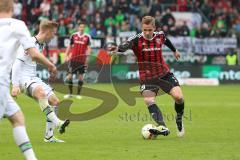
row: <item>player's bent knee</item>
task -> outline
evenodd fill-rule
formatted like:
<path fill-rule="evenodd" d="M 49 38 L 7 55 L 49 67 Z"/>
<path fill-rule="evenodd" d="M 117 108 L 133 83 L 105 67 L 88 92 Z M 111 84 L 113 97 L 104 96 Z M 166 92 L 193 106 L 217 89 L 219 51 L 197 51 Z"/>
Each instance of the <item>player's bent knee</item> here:
<path fill-rule="evenodd" d="M 154 92 L 147 90 L 146 90 L 142 92 L 142 96 L 143 94 L 145 104 L 148 106 L 155 103 L 155 98 L 156 94 Z"/>
<path fill-rule="evenodd" d="M 147 106 L 148 106 L 155 103 L 155 98 L 153 97 L 144 97 L 144 101 Z"/>
<path fill-rule="evenodd" d="M 67 80 L 70 81 L 72 80 L 72 74 L 70 74 L 67 76 Z"/>
<path fill-rule="evenodd" d="M 59 106 L 60 102 L 58 98 L 57 98 L 55 94 L 53 94 L 48 97 L 48 101 L 51 106 Z"/>
<path fill-rule="evenodd" d="M 59 100 L 55 100 L 53 104 L 55 106 L 59 106 L 60 102 Z"/>
<path fill-rule="evenodd" d="M 174 99 L 176 103 L 181 103 L 185 100 L 183 100 L 183 96 L 179 94 L 175 95 L 174 94 Z"/>
<path fill-rule="evenodd" d="M 38 99 L 41 99 L 46 97 L 46 95 L 42 87 L 41 86 L 37 87 L 34 91 L 33 96 Z"/>
<path fill-rule="evenodd" d="M 58 99 L 54 99 L 54 100 L 49 101 L 50 105 L 55 106 L 59 106 L 60 102 Z"/>

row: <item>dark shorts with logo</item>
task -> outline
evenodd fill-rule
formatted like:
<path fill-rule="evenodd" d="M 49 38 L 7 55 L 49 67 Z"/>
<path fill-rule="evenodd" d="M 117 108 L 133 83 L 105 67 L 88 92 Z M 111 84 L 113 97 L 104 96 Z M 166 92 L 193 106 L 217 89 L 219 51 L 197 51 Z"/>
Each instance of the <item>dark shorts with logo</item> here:
<path fill-rule="evenodd" d="M 70 61 L 68 65 L 68 73 L 75 74 L 82 74 L 86 73 L 86 65 L 80 62 L 72 61 Z"/>
<path fill-rule="evenodd" d="M 174 76 L 172 72 L 171 74 L 170 72 L 165 75 L 165 76 L 157 78 L 153 78 L 153 79 L 142 82 L 141 83 L 141 88 L 140 86 L 141 93 L 142 95 L 143 91 L 148 90 L 155 92 L 156 94 L 156 96 L 159 90 L 160 89 L 166 93 L 169 93 L 173 87 L 178 86 L 180 86 L 178 81 L 175 76 Z"/>

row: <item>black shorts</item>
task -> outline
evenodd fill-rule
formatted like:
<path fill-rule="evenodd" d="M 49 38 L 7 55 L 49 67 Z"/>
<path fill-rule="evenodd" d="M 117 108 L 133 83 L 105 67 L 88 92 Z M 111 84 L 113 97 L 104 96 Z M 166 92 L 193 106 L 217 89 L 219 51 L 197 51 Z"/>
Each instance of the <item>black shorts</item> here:
<path fill-rule="evenodd" d="M 82 74 L 86 73 L 86 65 L 80 62 L 72 61 L 70 61 L 68 65 L 68 73 L 75 74 Z"/>
<path fill-rule="evenodd" d="M 148 90 L 155 92 L 156 94 L 156 96 L 159 90 L 160 89 L 166 93 L 169 93 L 173 87 L 178 86 L 180 86 L 178 81 L 174 75 L 172 74 L 174 73 L 167 73 L 164 77 L 158 78 L 153 78 L 153 79 L 142 82 L 141 84 L 140 91 L 141 89 L 141 93 L 142 95 L 143 91 Z"/>

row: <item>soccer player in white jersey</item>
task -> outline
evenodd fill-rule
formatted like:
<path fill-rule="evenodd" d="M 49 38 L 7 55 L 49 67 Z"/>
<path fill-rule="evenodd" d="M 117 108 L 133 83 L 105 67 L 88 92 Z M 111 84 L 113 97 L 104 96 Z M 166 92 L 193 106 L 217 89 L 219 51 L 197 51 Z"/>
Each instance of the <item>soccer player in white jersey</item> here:
<path fill-rule="evenodd" d="M 20 92 L 20 90 L 30 97 L 31 97 L 38 101 L 41 109 L 45 113 L 47 118 L 46 127 L 46 131 L 44 141 L 47 142 L 65 142 L 60 140 L 53 136 L 53 131 L 57 126 L 61 134 L 65 131 L 65 127 L 69 125 L 69 120 L 63 121 L 59 120 L 56 115 L 57 113 L 57 108 L 59 104 L 59 100 L 54 93 L 52 88 L 48 84 L 44 83 L 41 79 L 37 77 L 37 71 L 36 69 L 37 65 L 28 54 L 28 53 L 24 51 L 21 46 L 18 51 L 18 55 L 16 60 L 14 63 L 12 70 L 12 82 L 13 86 L 12 91 L 12 96 L 16 97 Z M 40 52 L 42 52 L 44 44 L 50 41 L 54 37 L 57 30 L 58 25 L 56 22 L 45 20 L 40 23 L 39 32 L 36 36 L 32 37 L 32 38 L 35 43 L 36 48 L 38 48 Z"/>
<path fill-rule="evenodd" d="M 12 66 L 16 58 L 17 50 L 21 44 L 23 47 L 33 59 L 43 64 L 48 67 L 51 77 L 55 77 L 57 70 L 55 66 L 41 54 L 39 53 L 35 47 L 35 45 L 31 38 L 30 33 L 27 28 L 24 22 L 22 21 L 11 18 L 13 14 L 13 0 L 0 0 L 0 61 L 0 106 L 0 118 L 7 117 L 11 123 L 13 127 L 13 136 L 16 143 L 19 147 L 23 154 L 26 160 L 37 160 L 33 150 L 28 136 L 25 127 L 24 116 L 19 107 L 15 102 L 11 96 L 9 92 L 10 78 L 10 74 Z"/>

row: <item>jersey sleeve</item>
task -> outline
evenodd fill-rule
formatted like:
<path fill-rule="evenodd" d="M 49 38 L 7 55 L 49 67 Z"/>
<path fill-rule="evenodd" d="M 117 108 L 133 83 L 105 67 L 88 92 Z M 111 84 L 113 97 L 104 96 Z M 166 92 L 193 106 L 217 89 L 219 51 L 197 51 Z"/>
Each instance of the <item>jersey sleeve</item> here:
<path fill-rule="evenodd" d="M 73 45 L 74 43 L 74 38 L 73 37 L 75 36 L 71 35 L 70 38 L 70 45 Z"/>
<path fill-rule="evenodd" d="M 172 43 L 167 37 L 166 40 L 164 44 L 170 49 L 172 50 L 170 51 L 176 52 L 176 48 L 175 47 Z"/>
<path fill-rule="evenodd" d="M 35 46 L 34 42 L 31 37 L 30 33 L 27 27 L 23 21 L 17 21 L 11 25 L 14 25 L 12 26 L 13 28 L 13 32 L 16 37 L 19 41 L 22 46 L 23 46 L 24 50 L 28 49 L 29 48 L 34 48 Z"/>
<path fill-rule="evenodd" d="M 137 35 L 133 36 L 129 38 L 127 38 L 129 39 L 118 46 L 118 51 L 120 52 L 124 52 L 128 50 L 129 49 L 133 49 L 135 43 L 134 43 L 136 40 Z"/>
<path fill-rule="evenodd" d="M 160 37 L 162 42 L 170 49 L 171 49 L 171 51 L 175 52 L 176 50 L 175 46 L 174 46 L 170 40 L 168 39 L 163 31 L 158 32 L 156 33 L 159 34 Z"/>
<path fill-rule="evenodd" d="M 22 66 L 23 62 L 22 60 L 17 58 L 14 63 L 12 69 L 12 76 L 11 74 L 12 81 L 12 85 L 14 86 L 18 86 L 20 85 L 21 71 Z"/>
<path fill-rule="evenodd" d="M 162 42 L 165 43 L 167 39 L 167 38 L 164 32 L 163 31 L 160 31 L 156 33 L 160 36 Z"/>

